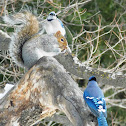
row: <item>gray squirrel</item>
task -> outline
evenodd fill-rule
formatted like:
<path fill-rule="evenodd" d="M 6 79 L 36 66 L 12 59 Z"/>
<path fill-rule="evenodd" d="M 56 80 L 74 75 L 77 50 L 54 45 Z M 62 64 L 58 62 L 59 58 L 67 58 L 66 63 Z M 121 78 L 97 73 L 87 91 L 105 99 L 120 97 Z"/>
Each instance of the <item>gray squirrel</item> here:
<path fill-rule="evenodd" d="M 4 16 L 4 18 L 3 18 L 5 22 L 13 25 L 17 25 L 17 27 L 11 38 L 11 43 L 10 41 L 9 49 L 10 55 L 14 61 L 18 66 L 28 68 L 28 69 L 32 67 L 41 57 L 46 56 L 54 56 L 67 50 L 67 41 L 60 31 L 59 31 L 54 34 L 49 35 L 47 34 L 39 34 L 39 23 L 36 17 L 32 14 L 26 11 L 23 13 L 18 13 L 14 15 L 10 16 Z M 69 50 L 68 51 L 69 53 Z"/>

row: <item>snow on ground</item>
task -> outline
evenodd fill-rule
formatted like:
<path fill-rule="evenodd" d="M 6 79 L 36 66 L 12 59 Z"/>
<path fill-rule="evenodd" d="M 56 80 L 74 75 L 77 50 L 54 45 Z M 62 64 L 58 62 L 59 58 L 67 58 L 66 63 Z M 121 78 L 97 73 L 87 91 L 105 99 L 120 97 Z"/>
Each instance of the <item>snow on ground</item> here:
<path fill-rule="evenodd" d="M 4 92 L 2 93 L 0 93 L 0 99 L 1 99 L 6 95 L 8 91 L 12 89 L 14 85 L 10 84 L 6 84 L 4 88 Z"/>

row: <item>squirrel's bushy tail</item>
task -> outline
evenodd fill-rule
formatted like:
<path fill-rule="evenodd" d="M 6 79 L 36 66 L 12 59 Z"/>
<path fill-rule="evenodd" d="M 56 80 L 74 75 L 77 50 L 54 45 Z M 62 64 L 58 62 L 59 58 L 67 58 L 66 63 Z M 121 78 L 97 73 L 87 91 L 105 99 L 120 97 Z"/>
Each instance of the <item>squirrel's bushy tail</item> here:
<path fill-rule="evenodd" d="M 23 63 L 24 65 L 22 57 L 22 48 L 25 42 L 31 38 L 34 34 L 38 33 L 39 29 L 39 24 L 37 18 L 35 16 L 28 12 L 23 12 L 25 13 L 18 13 L 12 16 L 7 16 L 9 17 L 5 16 L 4 19 L 4 21 L 7 23 L 9 23 L 13 25 L 18 25 L 15 32 L 12 37 L 11 42 L 9 47 L 10 55 L 14 61 L 14 62 L 20 66 L 24 66 Z"/>
<path fill-rule="evenodd" d="M 98 118 L 97 117 L 98 122 L 98 126 L 108 126 L 107 121 L 103 113 L 102 112 Z"/>

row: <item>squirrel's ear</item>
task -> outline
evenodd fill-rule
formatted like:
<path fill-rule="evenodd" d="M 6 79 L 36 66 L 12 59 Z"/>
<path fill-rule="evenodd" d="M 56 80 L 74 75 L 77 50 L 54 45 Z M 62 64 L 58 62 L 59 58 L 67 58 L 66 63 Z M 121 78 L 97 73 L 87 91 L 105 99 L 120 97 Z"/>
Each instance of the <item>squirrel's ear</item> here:
<path fill-rule="evenodd" d="M 61 32 L 59 31 L 57 31 L 55 35 L 55 37 L 60 37 L 61 36 Z"/>

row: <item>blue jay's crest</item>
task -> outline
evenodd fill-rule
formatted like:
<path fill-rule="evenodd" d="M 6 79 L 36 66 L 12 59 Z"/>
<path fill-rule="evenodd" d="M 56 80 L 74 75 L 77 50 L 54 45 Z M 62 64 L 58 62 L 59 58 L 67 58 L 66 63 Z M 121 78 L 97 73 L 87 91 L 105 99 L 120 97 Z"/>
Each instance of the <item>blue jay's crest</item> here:
<path fill-rule="evenodd" d="M 89 79 L 89 81 L 87 87 L 84 92 L 83 97 L 86 103 L 93 114 L 93 115 L 97 117 L 98 123 L 99 126 L 108 126 L 106 119 L 107 117 L 107 112 L 106 103 L 104 97 L 104 95 L 102 91 L 99 87 L 96 81 L 96 78 L 93 76 L 92 75 Z"/>
<path fill-rule="evenodd" d="M 58 17 L 54 11 L 50 12 L 48 17 L 47 18 L 48 21 L 51 21 L 55 19 L 58 19 L 62 27 L 64 28 L 64 26 L 61 20 L 59 19 L 58 18 Z"/>
<path fill-rule="evenodd" d="M 53 10 L 52 13 L 51 11 L 49 15 L 56 16 L 56 14 Z"/>
<path fill-rule="evenodd" d="M 96 77 L 95 76 L 91 76 L 89 79 L 89 81 L 93 81 L 92 80 L 96 81 Z"/>
<path fill-rule="evenodd" d="M 57 16 L 55 12 L 53 11 L 51 12 L 50 12 L 47 18 L 48 21 L 53 21 L 51 20 L 57 19 Z"/>

